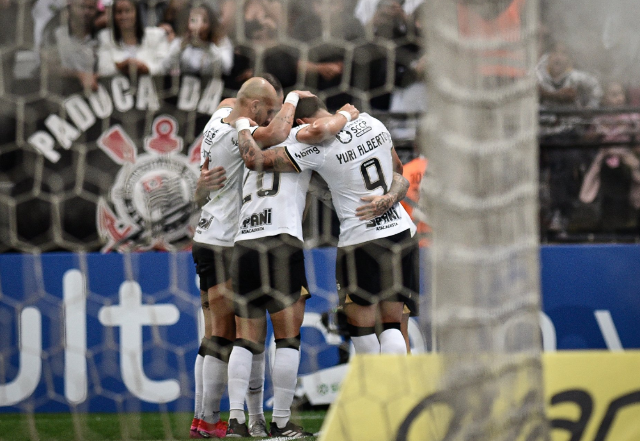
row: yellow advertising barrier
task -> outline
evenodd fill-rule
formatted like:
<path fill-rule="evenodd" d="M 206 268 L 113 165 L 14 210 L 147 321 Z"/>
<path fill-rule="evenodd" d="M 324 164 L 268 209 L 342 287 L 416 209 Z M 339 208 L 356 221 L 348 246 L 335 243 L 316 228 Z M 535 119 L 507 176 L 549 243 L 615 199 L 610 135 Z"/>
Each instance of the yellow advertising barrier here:
<path fill-rule="evenodd" d="M 465 423 L 464 416 L 456 415 L 456 406 L 443 395 L 438 393 L 440 361 L 437 355 L 418 355 L 409 357 L 387 356 L 357 356 L 352 360 L 338 397 L 331 407 L 323 426 L 320 441 L 344 441 L 405 440 L 436 441 L 444 439 L 453 420 L 460 425 Z M 568 351 L 543 354 L 546 414 L 550 422 L 551 440 L 556 441 L 640 441 L 640 350 L 614 353 L 606 351 Z M 518 387 L 518 399 L 526 399 L 525 388 Z M 499 400 L 495 400 L 492 405 L 499 406 Z M 528 433 L 522 431 L 522 439 Z"/>

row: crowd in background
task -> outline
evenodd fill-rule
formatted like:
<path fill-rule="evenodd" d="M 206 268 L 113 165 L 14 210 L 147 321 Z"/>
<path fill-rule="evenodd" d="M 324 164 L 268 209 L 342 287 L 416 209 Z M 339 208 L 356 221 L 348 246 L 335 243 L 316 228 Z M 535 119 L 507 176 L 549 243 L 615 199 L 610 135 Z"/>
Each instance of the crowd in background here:
<path fill-rule="evenodd" d="M 132 0 L 67 0 L 37 0 L 33 6 L 35 59 L 47 65 L 49 71 L 76 78 L 85 89 L 97 89 L 97 79 L 117 74 L 190 75 L 222 77 L 228 95 L 232 95 L 246 79 L 257 73 L 268 72 L 276 76 L 286 91 L 298 86 L 324 92 L 328 108 L 338 108 L 348 101 L 374 110 L 411 113 L 426 111 L 426 94 L 421 80 L 425 67 L 418 16 L 425 10 L 422 1 L 375 0 L 311 1 L 248 0 L 244 2 L 229 0 L 205 0 L 196 2 L 185 0 L 136 1 Z M 15 76 L 26 77 L 33 73 L 33 66 L 25 59 L 16 59 Z"/>
<path fill-rule="evenodd" d="M 220 77 L 224 82 L 224 96 L 232 96 L 243 82 L 254 75 L 269 71 L 280 81 L 286 91 L 302 87 L 319 93 L 331 110 L 349 102 L 368 112 L 422 113 L 428 110 L 427 90 L 423 82 L 426 62 L 420 18 L 426 8 L 423 0 L 247 0 L 243 2 L 231 0 L 36 0 L 32 6 L 34 50 L 16 52 L 12 72 L 14 78 L 28 78 L 45 66 L 50 78 L 63 77 L 85 91 L 97 90 L 99 79 L 119 74 L 132 76 L 141 75 Z M 574 229 L 637 233 L 640 208 L 640 149 L 634 146 L 640 127 L 640 116 L 628 108 L 640 105 L 640 90 L 600 78 L 574 65 L 571 49 L 551 38 L 543 23 L 540 27 L 539 61 L 535 73 L 538 82 L 541 113 L 541 225 L 560 240 Z M 0 13 L 0 45 L 11 40 L 7 30 L 16 27 L 7 21 L 11 14 Z M 0 10 L 15 11 L 16 3 L 11 0 L 0 0 Z M 584 113 L 565 113 L 569 109 Z"/>

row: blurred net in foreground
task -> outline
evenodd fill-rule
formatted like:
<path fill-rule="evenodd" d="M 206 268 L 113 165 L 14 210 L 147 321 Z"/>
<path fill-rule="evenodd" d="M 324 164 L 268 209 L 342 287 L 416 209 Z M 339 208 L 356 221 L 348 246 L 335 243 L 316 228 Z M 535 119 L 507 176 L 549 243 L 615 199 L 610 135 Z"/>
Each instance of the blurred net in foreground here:
<path fill-rule="evenodd" d="M 536 35 L 538 6 L 536 0 L 458 1 L 433 0 L 430 4 L 426 22 L 429 64 L 428 79 L 431 109 L 425 122 L 427 135 L 425 152 L 430 162 L 423 184 L 433 231 L 432 260 L 432 314 L 436 348 L 443 362 L 442 399 L 453 406 L 461 416 L 452 420 L 446 439 L 485 440 L 547 439 L 543 407 L 541 348 L 538 326 L 540 303 L 539 285 L 537 203 L 537 106 L 535 80 L 531 74 L 536 61 Z"/>

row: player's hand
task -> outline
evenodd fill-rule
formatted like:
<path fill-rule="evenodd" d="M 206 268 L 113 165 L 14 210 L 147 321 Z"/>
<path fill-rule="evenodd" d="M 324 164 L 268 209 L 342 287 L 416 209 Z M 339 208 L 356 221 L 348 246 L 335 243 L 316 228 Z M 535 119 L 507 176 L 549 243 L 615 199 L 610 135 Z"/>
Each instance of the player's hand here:
<path fill-rule="evenodd" d="M 218 190 L 225 186 L 223 185 L 227 179 L 226 176 L 226 172 L 224 168 L 220 166 L 209 169 L 209 158 L 207 157 L 201 168 L 201 172 L 198 181 L 198 186 L 205 189 L 210 191 L 214 190 Z"/>
<path fill-rule="evenodd" d="M 314 97 L 317 95 L 315 95 L 309 91 L 299 90 L 294 90 L 293 93 L 295 93 L 301 98 L 307 98 Z"/>
<path fill-rule="evenodd" d="M 351 119 L 352 121 L 358 118 L 359 116 L 359 110 L 354 106 L 350 104 L 346 104 L 340 108 L 339 111 L 346 111 L 351 115 Z"/>
<path fill-rule="evenodd" d="M 391 208 L 394 202 L 394 198 L 387 194 L 388 195 L 376 196 L 366 196 L 361 198 L 362 201 L 369 202 L 366 204 L 361 206 L 356 209 L 356 215 L 361 220 L 370 220 L 382 215 Z"/>

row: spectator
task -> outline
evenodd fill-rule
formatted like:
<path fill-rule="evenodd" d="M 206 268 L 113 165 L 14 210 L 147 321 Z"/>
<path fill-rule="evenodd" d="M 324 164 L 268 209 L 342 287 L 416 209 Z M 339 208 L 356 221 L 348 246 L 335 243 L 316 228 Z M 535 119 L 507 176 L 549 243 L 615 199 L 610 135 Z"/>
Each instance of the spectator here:
<path fill-rule="evenodd" d="M 171 42 L 168 56 L 164 63 L 165 71 L 177 67 L 181 74 L 208 75 L 214 75 L 218 77 L 223 73 L 228 74 L 231 69 L 233 61 L 233 48 L 231 42 L 227 36 L 223 34 L 219 23 L 213 11 L 205 3 L 191 8 L 188 21 L 187 30 L 184 36 L 176 38 Z"/>
<path fill-rule="evenodd" d="M 365 26 L 369 24 L 375 16 L 381 1 L 382 0 L 358 0 L 354 13 L 355 17 Z M 405 17 L 413 14 L 418 7 L 422 4 L 424 0 L 406 0 L 401 2 L 398 2 Z"/>
<path fill-rule="evenodd" d="M 53 67 L 52 72 L 67 79 L 75 79 L 74 84 L 70 86 L 77 89 L 77 82 L 86 91 L 94 91 L 98 89 L 97 76 L 95 72 L 97 44 L 95 37 L 94 23 L 97 16 L 97 0 L 70 0 L 67 10 L 68 16 L 65 24 L 57 28 L 54 33 L 56 46 L 52 52 L 53 58 L 49 60 Z"/>
<path fill-rule="evenodd" d="M 574 106 L 581 108 L 594 108 L 598 106 L 602 97 L 602 89 L 596 77 L 591 74 L 573 68 L 572 61 L 565 47 L 557 44 L 553 51 L 542 56 L 537 66 L 536 71 L 538 82 L 541 107 Z"/>
<path fill-rule="evenodd" d="M 110 29 L 102 30 L 98 36 L 99 43 L 98 58 L 98 76 L 110 76 L 119 73 L 127 75 L 135 72 L 139 75 L 149 74 L 154 75 L 164 75 L 164 67 L 162 62 L 168 52 L 169 45 L 166 30 L 156 27 L 143 27 L 141 15 L 137 11 L 135 3 L 131 0 L 116 0 L 114 4 Z"/>
<path fill-rule="evenodd" d="M 355 49 L 354 55 L 353 78 L 352 83 L 355 88 L 371 93 L 370 104 L 374 109 L 383 110 L 389 110 L 391 96 L 389 91 L 395 83 L 395 76 L 388 78 L 388 64 L 399 55 L 404 59 L 408 48 L 406 43 L 409 27 L 408 17 L 402 8 L 402 0 L 382 0 L 377 3 L 377 9 L 370 23 L 374 33 L 375 37 L 391 41 L 393 45 L 393 49 L 384 44 L 368 43 Z M 396 53 L 392 56 L 390 52 L 392 49 Z"/>
<path fill-rule="evenodd" d="M 345 53 L 344 46 L 322 40 L 323 32 L 323 23 L 328 27 L 326 30 L 332 40 L 354 41 L 364 37 L 364 29 L 360 23 L 347 9 L 344 1 L 313 0 L 305 12 L 301 13 L 293 23 L 291 35 L 294 39 L 313 44 L 318 43 L 310 48 L 307 59 L 300 59 L 297 63 L 297 69 L 304 75 L 306 87 L 320 91 L 339 87 L 343 80 Z M 326 99 L 326 105 L 330 108 L 339 108 L 352 100 L 347 93 L 339 93 Z"/>
<path fill-rule="evenodd" d="M 426 12 L 426 4 L 421 4 L 414 12 L 410 21 L 412 26 L 414 41 L 403 45 L 397 48 L 396 53 L 396 67 L 395 88 L 391 95 L 390 112 L 415 113 L 422 113 L 427 111 L 427 95 L 426 86 L 424 82 L 426 66 L 426 56 L 419 41 L 422 36 L 422 21 Z"/>
<path fill-rule="evenodd" d="M 640 131 L 640 115 L 636 113 L 619 113 L 597 117 L 594 121 L 592 136 L 597 136 L 601 142 L 612 143 L 621 143 L 610 145 L 599 150 L 584 178 L 579 196 L 581 203 L 597 203 L 599 209 L 603 230 L 614 230 L 635 225 L 640 204 L 640 160 L 630 145 Z M 621 84 L 615 82 L 608 84 L 603 100 L 603 106 L 615 108 L 626 105 L 627 101 L 624 89 Z"/>

